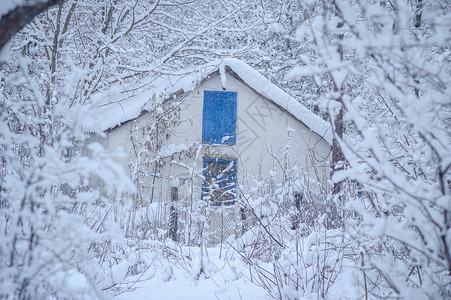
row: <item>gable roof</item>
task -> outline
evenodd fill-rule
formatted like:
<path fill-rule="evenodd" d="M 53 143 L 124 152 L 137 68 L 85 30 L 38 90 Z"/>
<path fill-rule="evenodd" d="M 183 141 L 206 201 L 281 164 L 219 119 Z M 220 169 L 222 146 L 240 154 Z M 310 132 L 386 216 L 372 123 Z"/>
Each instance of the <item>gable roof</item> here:
<path fill-rule="evenodd" d="M 285 110 L 308 127 L 308 128 L 322 137 L 330 144 L 332 143 L 332 133 L 330 124 L 322 119 L 274 84 L 243 61 L 232 58 L 227 58 L 219 62 L 215 62 L 200 69 L 184 75 L 173 75 L 162 77 L 152 82 L 150 87 L 145 91 L 135 95 L 131 93 L 122 93 L 112 91 L 107 95 L 100 95 L 109 100 L 103 100 L 93 108 L 82 125 L 87 131 L 100 132 L 112 129 L 128 121 L 135 119 L 147 111 L 151 106 L 182 94 L 191 92 L 205 80 L 218 72 L 224 89 L 227 87 L 227 81 L 226 72 L 231 74 L 257 93 L 266 98 Z"/>
<path fill-rule="evenodd" d="M 285 110 L 307 126 L 309 128 L 327 141 L 331 145 L 333 137 L 330 124 L 308 109 L 294 98 L 285 92 L 247 64 L 240 60 L 232 58 L 226 58 L 219 66 L 219 71 L 221 76 L 221 80 L 223 88 L 226 88 L 227 83 L 225 73 L 229 69 L 234 73 L 247 85 L 256 92 L 275 103 L 277 105 Z"/>

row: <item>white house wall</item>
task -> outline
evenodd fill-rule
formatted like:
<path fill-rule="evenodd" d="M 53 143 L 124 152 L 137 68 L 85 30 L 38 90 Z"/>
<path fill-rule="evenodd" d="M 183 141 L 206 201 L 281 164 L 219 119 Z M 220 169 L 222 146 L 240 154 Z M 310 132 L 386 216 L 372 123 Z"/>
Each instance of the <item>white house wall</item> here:
<path fill-rule="evenodd" d="M 203 159 L 210 158 L 237 159 L 237 186 L 249 187 L 255 185 L 256 179 L 261 180 L 268 179 L 272 174 L 275 181 L 282 181 L 284 175 L 282 169 L 289 165 L 288 169 L 295 165 L 301 167 L 300 172 L 310 188 L 317 189 L 316 181 L 324 185 L 327 181 L 328 171 L 327 162 L 330 152 L 330 147 L 326 141 L 288 113 L 269 100 L 260 96 L 227 72 L 227 91 L 237 91 L 237 141 L 235 145 L 211 145 L 203 144 L 196 160 L 193 158 L 173 164 L 168 164 L 160 170 L 159 177 L 166 177 L 155 179 L 154 188 L 150 188 L 154 178 L 150 175 L 143 184 L 144 199 L 153 194 L 153 201 L 168 199 L 172 178 L 177 176 L 182 185 L 179 194 L 181 199 L 190 197 L 189 190 L 183 189 L 183 183 L 195 174 L 190 168 L 195 167 L 198 175 L 202 175 Z M 204 90 L 222 91 L 221 81 L 219 76 L 208 79 L 183 102 L 180 114 L 180 124 L 173 128 L 170 138 L 166 141 L 166 145 L 200 145 L 202 141 L 202 129 L 203 95 Z M 109 149 L 113 150 L 121 148 L 127 153 L 127 157 L 118 161 L 129 172 L 130 161 L 136 160 L 130 137 L 130 131 L 141 132 L 146 125 L 152 123 L 152 118 L 151 114 L 146 114 L 113 130 L 108 133 L 107 142 Z M 195 184 L 194 199 L 200 199 L 201 177 L 195 175 Z M 179 166 L 185 164 L 187 168 Z M 153 170 L 148 170 L 151 175 Z"/>

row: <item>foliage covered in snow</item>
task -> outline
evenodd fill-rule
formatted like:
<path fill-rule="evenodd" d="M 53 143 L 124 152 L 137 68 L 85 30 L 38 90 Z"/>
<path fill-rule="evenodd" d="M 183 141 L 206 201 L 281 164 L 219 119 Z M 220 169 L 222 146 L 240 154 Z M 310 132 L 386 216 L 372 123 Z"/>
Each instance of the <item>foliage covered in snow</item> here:
<path fill-rule="evenodd" d="M 247 0 L 149 1 L 67 0 L 43 13 L 16 35 L 2 51 L 0 69 L 0 299 L 92 299 L 106 297 L 145 299 L 152 295 L 192 297 L 200 298 L 349 299 L 448 299 L 451 294 L 451 138 L 450 71 L 451 12 L 449 1 L 416 0 L 400 1 L 340 0 L 324 1 Z M 236 235 L 209 249 L 209 234 L 205 219 L 209 208 L 207 202 L 194 199 L 179 209 L 178 222 L 183 239 L 176 242 L 168 239 L 174 209 L 169 202 L 154 201 L 157 197 L 142 197 L 139 182 L 145 176 L 158 176 L 163 159 L 189 170 L 192 178 L 204 176 L 193 159 L 181 164 L 175 157 L 195 158 L 202 154 L 199 144 L 162 146 L 161 137 L 167 134 L 180 107 L 165 100 L 174 93 L 191 91 L 205 76 L 218 69 L 223 76 L 228 67 L 255 90 L 281 106 L 329 141 L 333 139 L 344 159 L 337 162 L 332 180 L 341 188 L 337 191 L 309 190 L 302 168 L 283 169 L 283 179 L 249 177 L 256 186 L 239 185 L 240 201 L 235 205 L 241 216 Z M 161 127 L 151 124 L 143 142 L 130 133 L 137 154 L 128 177 L 99 144 L 87 145 L 86 131 L 100 132 L 137 117 L 144 110 L 156 115 Z M 11 1 L 0 7 L 1 15 L 24 1 Z M 329 124 L 304 108 L 328 117 Z M 345 134 L 338 134 L 340 123 Z"/>

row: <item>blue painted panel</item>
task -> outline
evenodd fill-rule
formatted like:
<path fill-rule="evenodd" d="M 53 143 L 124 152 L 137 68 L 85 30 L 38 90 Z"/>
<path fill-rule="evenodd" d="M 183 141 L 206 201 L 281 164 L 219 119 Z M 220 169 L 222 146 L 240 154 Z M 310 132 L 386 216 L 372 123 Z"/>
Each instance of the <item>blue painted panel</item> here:
<path fill-rule="evenodd" d="M 228 144 L 232 145 L 236 143 L 236 127 L 237 105 L 237 93 L 228 91 L 204 91 L 203 112 L 202 139 L 202 143 L 223 144 Z"/>

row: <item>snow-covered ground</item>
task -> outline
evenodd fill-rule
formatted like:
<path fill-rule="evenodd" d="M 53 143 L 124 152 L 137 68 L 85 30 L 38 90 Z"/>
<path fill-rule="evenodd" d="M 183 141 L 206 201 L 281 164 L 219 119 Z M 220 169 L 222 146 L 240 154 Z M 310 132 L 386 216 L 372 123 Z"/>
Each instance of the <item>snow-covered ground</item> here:
<path fill-rule="evenodd" d="M 221 257 L 219 248 L 208 248 L 208 258 L 205 264 L 207 275 L 203 274 L 198 277 L 197 273 L 200 268 L 200 255 L 199 248 L 191 248 L 191 270 L 186 261 L 171 266 L 168 264 L 159 266 L 163 267 L 157 270 L 152 266 L 142 274 L 139 274 L 128 278 L 129 285 L 128 291 L 122 293 L 113 299 L 124 300 L 133 299 L 137 300 L 146 299 L 184 300 L 189 299 L 203 300 L 218 299 L 242 299 L 247 300 L 268 299 L 268 295 L 263 288 L 256 285 L 243 273 L 239 262 L 235 260 L 235 254 L 229 251 L 227 252 L 223 249 Z M 184 255 L 188 256 L 188 248 L 183 248 Z"/>

